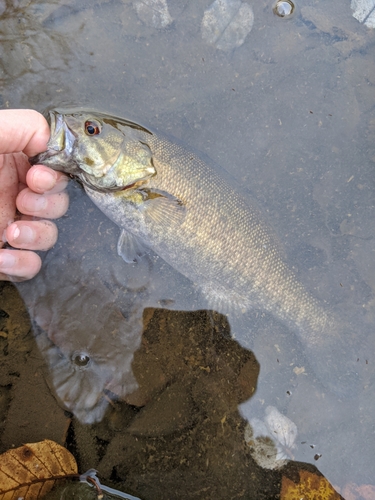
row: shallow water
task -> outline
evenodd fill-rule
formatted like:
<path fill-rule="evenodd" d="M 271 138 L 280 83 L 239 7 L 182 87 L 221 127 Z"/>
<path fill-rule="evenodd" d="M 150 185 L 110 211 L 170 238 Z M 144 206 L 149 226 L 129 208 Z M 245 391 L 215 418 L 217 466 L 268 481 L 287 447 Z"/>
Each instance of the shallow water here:
<path fill-rule="evenodd" d="M 316 465 L 332 484 L 342 489 L 349 483 L 374 485 L 373 437 L 374 419 L 373 383 L 375 355 L 374 322 L 375 254 L 374 203 L 374 31 L 353 18 L 349 2 L 299 1 L 291 19 L 277 18 L 269 1 L 249 2 L 255 19 L 248 14 L 235 18 L 242 2 L 228 2 L 227 10 L 238 24 L 234 28 L 215 18 L 217 11 L 209 1 L 141 2 L 102 1 L 86 2 L 5 2 L 0 25 L 1 102 L 3 108 L 84 105 L 128 118 L 173 136 L 222 165 L 249 197 L 254 197 L 278 235 L 290 265 L 312 293 L 341 314 L 358 332 L 358 341 L 367 343 L 359 356 L 360 392 L 341 399 L 324 388 L 310 367 L 308 357 L 295 335 L 277 321 L 259 311 L 226 326 L 224 317 L 205 313 L 146 312 L 146 306 L 192 311 L 203 308 L 200 296 L 191 284 L 153 254 L 138 267 L 125 265 L 116 254 L 117 229 L 93 206 L 78 187 L 71 186 L 72 203 L 67 217 L 59 220 L 60 241 L 46 257 L 42 275 L 18 287 L 35 323 L 36 341 L 48 365 L 62 358 L 58 373 L 46 378 L 75 417 L 68 433 L 68 442 L 75 442 L 81 468 L 97 467 L 104 477 L 121 480 L 124 486 L 143 498 L 207 498 L 234 497 L 248 491 L 277 491 L 278 474 L 265 469 L 255 482 L 243 478 L 257 467 L 244 442 L 246 422 L 265 421 L 274 407 L 298 426 L 298 438 L 292 443 L 288 426 L 282 444 L 287 457 Z M 22 436 L 5 423 L 2 447 L 35 439 L 28 425 Z M 228 340 L 230 333 L 251 332 L 249 345 L 260 365 L 259 378 L 250 351 Z M 130 397 L 134 374 L 121 361 L 120 345 L 136 357 L 132 368 L 140 389 Z M 100 419 L 106 409 L 110 414 L 92 428 L 86 425 Z M 98 302 L 100 296 L 103 312 L 89 312 Z M 115 318 L 103 315 L 113 302 Z M 109 404 L 114 395 L 120 399 L 119 407 Z M 3 388 L 13 379 L 3 375 Z M 217 480 L 224 473 L 226 486 Z M 205 475 L 197 477 L 196 471 L 205 469 Z"/>

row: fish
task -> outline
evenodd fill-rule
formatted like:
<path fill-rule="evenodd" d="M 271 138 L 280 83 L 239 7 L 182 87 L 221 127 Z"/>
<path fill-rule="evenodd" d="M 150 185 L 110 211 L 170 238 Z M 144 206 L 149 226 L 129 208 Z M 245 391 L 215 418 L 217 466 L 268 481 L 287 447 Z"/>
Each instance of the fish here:
<path fill-rule="evenodd" d="M 212 308 L 224 313 L 236 311 L 242 314 L 256 308 L 269 312 L 297 334 L 307 352 L 312 368 L 326 387 L 338 393 L 354 393 L 358 385 L 357 353 L 353 343 L 351 328 L 305 288 L 287 264 L 279 240 L 255 203 L 251 202 L 228 181 L 227 177 L 197 153 L 159 133 L 129 120 L 95 111 L 74 108 L 49 110 L 51 134 L 46 151 L 30 159 L 31 164 L 39 163 L 69 174 L 80 182 L 95 205 L 121 228 L 117 251 L 127 263 L 137 261 L 150 249 L 197 286 Z"/>

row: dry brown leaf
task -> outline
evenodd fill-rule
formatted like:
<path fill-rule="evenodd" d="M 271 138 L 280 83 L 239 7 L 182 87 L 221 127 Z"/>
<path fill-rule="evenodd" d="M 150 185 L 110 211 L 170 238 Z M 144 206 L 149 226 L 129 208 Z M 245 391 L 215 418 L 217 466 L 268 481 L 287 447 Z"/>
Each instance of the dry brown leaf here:
<path fill-rule="evenodd" d="M 57 479 L 61 478 L 69 474 L 77 474 L 78 472 L 76 461 L 69 451 L 60 445 L 50 440 L 45 440 L 41 442 L 26 444 L 21 447 L 9 450 L 0 456 L 0 500 L 17 500 L 21 498 L 24 500 L 33 500 L 40 499 L 50 491 L 54 485 Z"/>
<path fill-rule="evenodd" d="M 297 483 L 285 476 L 282 477 L 281 500 L 341 500 L 342 498 L 334 489 L 324 476 L 318 475 L 305 470 L 299 470 L 299 482 Z"/>

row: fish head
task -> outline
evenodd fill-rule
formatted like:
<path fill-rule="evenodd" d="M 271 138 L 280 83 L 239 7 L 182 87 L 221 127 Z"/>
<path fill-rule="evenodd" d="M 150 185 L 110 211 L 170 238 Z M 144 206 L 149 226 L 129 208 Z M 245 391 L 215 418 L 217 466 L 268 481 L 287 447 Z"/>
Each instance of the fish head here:
<path fill-rule="evenodd" d="M 61 171 L 79 179 L 85 185 L 95 190 L 102 191 L 118 191 L 130 188 L 137 184 L 145 182 L 156 174 L 151 151 L 143 138 L 144 133 L 152 134 L 151 132 L 138 125 L 123 119 L 102 113 L 92 111 L 76 110 L 49 110 L 48 115 L 51 133 L 46 151 L 29 159 L 31 164 L 43 164 L 55 170 Z"/>

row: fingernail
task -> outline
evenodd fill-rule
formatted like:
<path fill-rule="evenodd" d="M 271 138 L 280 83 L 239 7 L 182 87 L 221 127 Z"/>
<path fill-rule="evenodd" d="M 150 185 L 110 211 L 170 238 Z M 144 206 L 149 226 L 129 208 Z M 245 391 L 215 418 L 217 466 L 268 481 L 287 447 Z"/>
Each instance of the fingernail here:
<path fill-rule="evenodd" d="M 57 178 L 57 174 L 56 173 L 52 171 L 42 170 L 36 170 L 32 177 L 33 181 L 38 188 L 43 191 L 47 191 L 50 190 L 55 187 Z"/>
<path fill-rule="evenodd" d="M 26 244 L 31 243 L 35 241 L 35 233 L 33 229 L 28 226 L 22 225 L 20 226 L 15 224 L 15 228 L 13 229 L 12 236 L 11 236 L 14 242 L 14 243 L 21 244 Z"/>
<path fill-rule="evenodd" d="M 37 212 L 41 211 L 47 207 L 47 201 L 45 197 L 43 196 L 39 196 L 34 194 L 30 197 L 25 195 L 25 199 L 24 199 L 22 204 L 26 211 L 29 212 Z"/>
<path fill-rule="evenodd" d="M 52 194 L 63 191 L 66 188 L 69 181 L 69 178 L 65 176 L 62 176 L 52 189 L 50 189 L 47 191 L 45 191 L 45 194 Z"/>
<path fill-rule="evenodd" d="M 7 269 L 11 268 L 15 265 L 17 260 L 15 256 L 10 253 L 0 251 L 0 269 Z"/>

